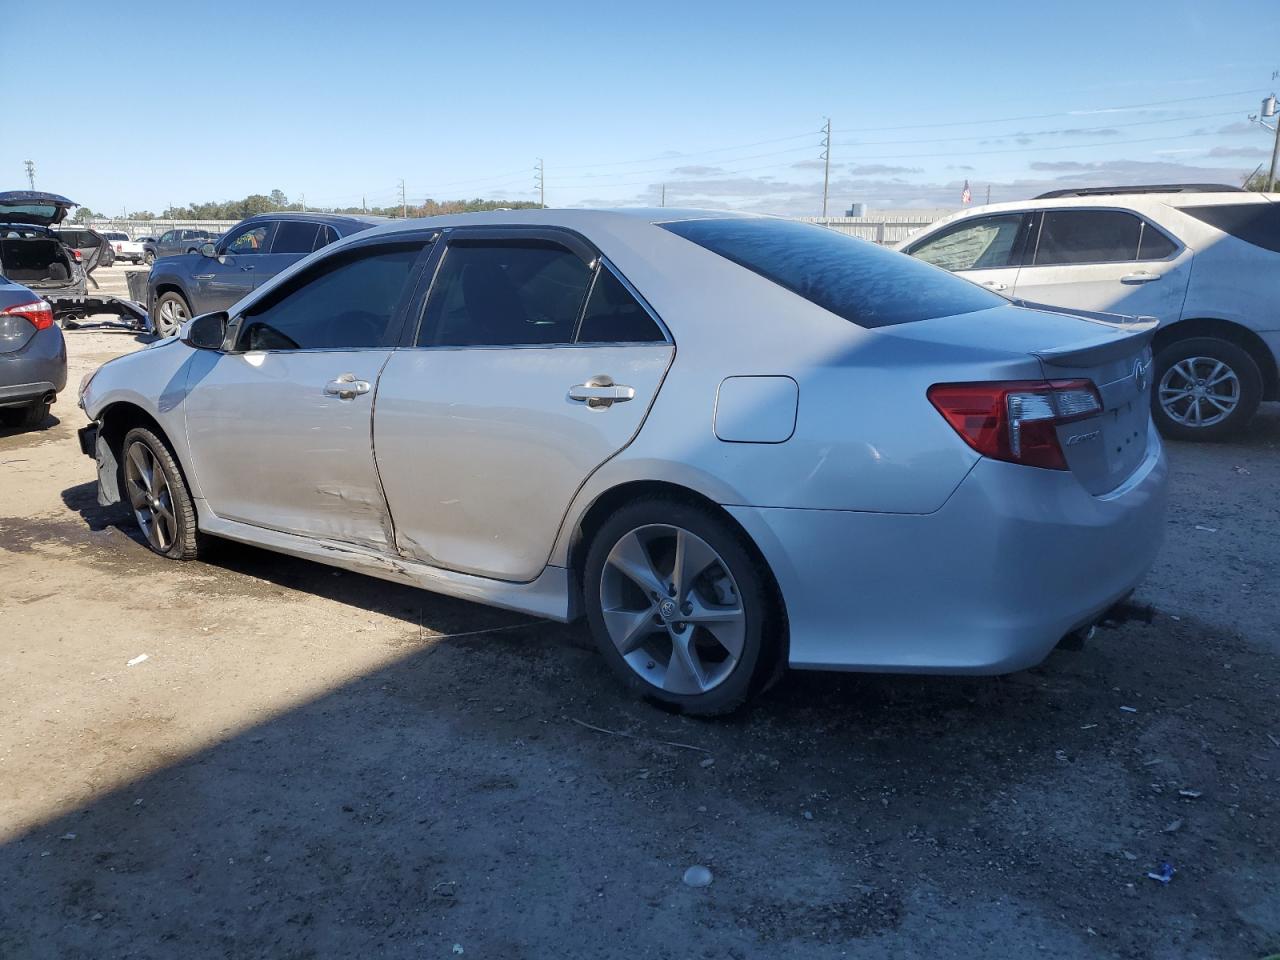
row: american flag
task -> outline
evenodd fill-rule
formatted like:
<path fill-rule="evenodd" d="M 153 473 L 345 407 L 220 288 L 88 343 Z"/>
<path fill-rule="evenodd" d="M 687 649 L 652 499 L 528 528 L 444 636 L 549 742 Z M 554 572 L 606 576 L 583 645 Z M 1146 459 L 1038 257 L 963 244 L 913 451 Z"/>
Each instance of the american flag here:
<path fill-rule="evenodd" d="M 962 189 L 961 201 L 963 205 L 967 205 L 971 203 L 972 197 L 970 186 L 967 178 Z"/>

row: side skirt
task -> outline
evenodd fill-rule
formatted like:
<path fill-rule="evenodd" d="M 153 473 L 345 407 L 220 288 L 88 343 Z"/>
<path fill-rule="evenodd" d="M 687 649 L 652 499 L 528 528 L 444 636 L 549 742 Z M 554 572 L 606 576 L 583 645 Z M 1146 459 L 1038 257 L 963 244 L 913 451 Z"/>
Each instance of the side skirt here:
<path fill-rule="evenodd" d="M 335 541 L 309 538 L 215 517 L 204 500 L 196 500 L 200 531 L 211 535 L 314 561 L 446 595 L 566 623 L 576 615 L 575 605 L 570 605 L 568 569 L 548 565 L 536 579 L 528 583 L 500 581 L 446 570 L 411 560 L 390 556 L 361 546 Z"/>

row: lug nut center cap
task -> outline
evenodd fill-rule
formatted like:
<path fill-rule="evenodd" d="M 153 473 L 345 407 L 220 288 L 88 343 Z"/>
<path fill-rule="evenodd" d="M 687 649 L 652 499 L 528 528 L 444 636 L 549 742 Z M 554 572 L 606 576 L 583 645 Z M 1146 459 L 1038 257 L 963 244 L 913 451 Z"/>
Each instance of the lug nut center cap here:
<path fill-rule="evenodd" d="M 678 614 L 678 607 L 675 601 L 671 599 L 664 599 L 659 606 L 659 612 L 663 619 L 669 621 L 673 619 Z"/>

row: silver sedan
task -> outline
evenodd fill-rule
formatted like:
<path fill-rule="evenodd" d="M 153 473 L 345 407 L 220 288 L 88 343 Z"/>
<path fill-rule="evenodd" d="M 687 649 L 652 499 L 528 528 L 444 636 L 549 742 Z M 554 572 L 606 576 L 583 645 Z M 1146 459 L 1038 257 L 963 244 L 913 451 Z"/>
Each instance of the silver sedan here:
<path fill-rule="evenodd" d="M 1065 636 L 1095 622 L 1135 587 L 1153 561 L 1162 529 L 1167 464 L 1149 418 L 1149 326 L 1029 310 L 920 261 L 817 227 L 774 218 L 669 210 L 520 211 L 397 222 L 357 235 L 309 256 L 224 312 L 196 318 L 175 338 L 105 364 L 82 388 L 84 451 L 97 459 L 101 502 L 129 502 L 151 549 L 172 559 L 194 559 L 207 536 L 233 539 L 439 592 L 563 621 L 586 615 L 605 659 L 636 692 L 696 714 L 727 712 L 791 668 L 992 674 L 1036 664 Z"/>

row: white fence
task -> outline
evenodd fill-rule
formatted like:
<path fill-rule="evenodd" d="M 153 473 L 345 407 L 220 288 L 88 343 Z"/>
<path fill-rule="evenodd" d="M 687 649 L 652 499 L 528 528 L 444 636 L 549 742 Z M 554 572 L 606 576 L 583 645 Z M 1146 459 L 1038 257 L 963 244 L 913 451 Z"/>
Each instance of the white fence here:
<path fill-rule="evenodd" d="M 808 221 L 854 236 L 880 244 L 897 244 L 947 214 L 944 210 L 936 213 L 923 211 L 921 215 L 906 216 L 822 217 L 803 218 Z"/>
<path fill-rule="evenodd" d="M 214 234 L 221 234 L 236 224 L 240 220 L 169 220 L 165 219 L 145 220 L 138 220 L 114 218 L 92 218 L 87 225 L 99 232 L 124 232 L 132 239 L 143 237 L 158 237 L 167 230 L 180 228 L 187 229 L 202 229 Z"/>

